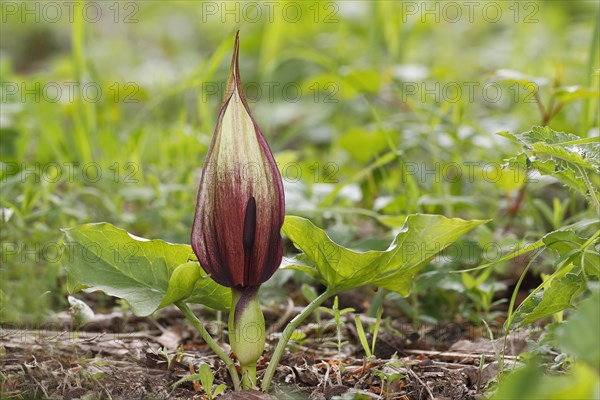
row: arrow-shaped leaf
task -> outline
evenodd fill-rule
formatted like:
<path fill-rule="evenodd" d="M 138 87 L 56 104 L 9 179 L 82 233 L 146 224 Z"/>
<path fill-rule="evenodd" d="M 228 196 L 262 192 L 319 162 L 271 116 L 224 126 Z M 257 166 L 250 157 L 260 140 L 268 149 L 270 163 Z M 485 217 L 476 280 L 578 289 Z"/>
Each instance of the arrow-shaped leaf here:
<path fill-rule="evenodd" d="M 460 219 L 449 219 L 439 215 L 426 215 L 417 214 L 408 216 L 402 229 L 387 251 L 369 251 L 361 253 L 350 250 L 337 244 L 330 239 L 325 232 L 314 225 L 308 220 L 300 217 L 290 216 L 286 217 L 283 227 L 283 232 L 303 253 L 297 257 L 296 262 L 286 267 L 305 271 L 309 268 L 331 291 L 338 292 L 362 286 L 373 286 L 382 287 L 399 293 L 405 296 L 409 294 L 410 284 L 416 273 L 439 253 L 463 235 L 486 221 L 479 220 L 467 221 Z"/>
<path fill-rule="evenodd" d="M 230 302 L 230 290 L 217 284 L 205 274 L 201 268 L 191 275 L 188 261 L 196 259 L 190 245 L 172 244 L 159 240 L 149 240 L 136 237 L 123 230 L 106 223 L 95 223 L 64 230 L 65 262 L 68 279 L 67 286 L 70 293 L 84 289 L 88 291 L 102 291 L 109 295 L 127 300 L 136 315 L 145 316 L 175 301 L 182 300 L 190 287 L 188 282 L 182 284 L 181 279 L 171 279 L 174 270 L 183 264 L 180 276 L 195 279 L 192 292 L 187 302 L 201 303 L 213 308 L 228 309 Z M 169 288 L 170 279 L 173 287 Z M 169 291 L 169 298 L 165 297 Z"/>

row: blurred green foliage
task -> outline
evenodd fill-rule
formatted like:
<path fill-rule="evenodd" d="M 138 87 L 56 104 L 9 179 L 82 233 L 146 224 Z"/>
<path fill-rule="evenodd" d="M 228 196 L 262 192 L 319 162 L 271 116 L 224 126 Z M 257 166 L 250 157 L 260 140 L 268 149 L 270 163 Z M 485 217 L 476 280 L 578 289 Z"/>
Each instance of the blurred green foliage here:
<path fill-rule="evenodd" d="M 591 290 L 593 294 L 586 300 L 582 302 L 579 309 L 573 312 L 573 317 L 559 326 L 554 328 L 557 332 L 550 340 L 554 346 L 569 352 L 568 363 L 572 363 L 571 370 L 572 374 L 566 376 L 562 374 L 544 375 L 540 358 L 534 358 L 526 367 L 509 374 L 491 400 L 535 399 L 544 400 L 595 399 L 600 397 L 600 377 L 598 370 L 600 363 L 600 344 L 597 339 L 600 334 L 600 293 L 596 284 Z M 555 360 L 565 357 L 557 356 Z"/>

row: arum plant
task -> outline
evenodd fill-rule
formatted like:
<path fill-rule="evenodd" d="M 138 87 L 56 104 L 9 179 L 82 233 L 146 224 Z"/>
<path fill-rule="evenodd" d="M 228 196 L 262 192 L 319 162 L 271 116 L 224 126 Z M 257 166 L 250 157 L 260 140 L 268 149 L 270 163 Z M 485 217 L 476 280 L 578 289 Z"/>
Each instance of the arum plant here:
<path fill-rule="evenodd" d="M 67 274 L 67 289 L 71 294 L 80 290 L 98 291 L 127 300 L 136 316 L 147 316 L 166 306 L 176 305 L 228 368 L 234 389 L 257 387 L 256 365 L 265 348 L 265 323 L 259 303 L 259 287 L 279 269 L 282 258 L 281 230 L 301 253 L 284 266 L 307 273 L 327 287 L 323 293 L 315 297 L 284 329 L 262 378 L 261 389 L 267 392 L 279 362 L 294 331 L 326 300 L 345 291 L 365 286 L 377 287 L 408 296 L 414 276 L 438 254 L 460 237 L 486 221 L 468 221 L 435 215 L 408 215 L 404 226 L 386 251 L 355 252 L 332 241 L 325 232 L 304 218 L 284 215 L 284 195 L 281 177 L 265 138 L 251 114 L 242 90 L 238 63 L 239 39 L 237 35 L 223 102 L 200 181 L 190 245 L 143 239 L 106 223 L 88 224 L 64 230 L 65 265 Z M 234 361 L 223 350 L 188 306 L 194 302 L 218 310 L 229 310 L 229 340 L 232 351 L 239 362 L 242 375 L 241 381 Z"/>
<path fill-rule="evenodd" d="M 280 232 L 284 219 L 284 195 L 282 179 L 270 149 L 260 129 L 250 113 L 248 104 L 243 94 L 239 71 L 239 32 L 235 40 L 234 52 L 226 88 L 226 97 L 221 109 L 201 178 L 191 240 L 192 248 L 204 270 L 218 283 L 232 289 L 232 307 L 229 318 L 230 345 L 241 366 L 243 388 L 250 388 L 256 385 L 256 362 L 263 353 L 265 341 L 265 323 L 258 299 L 259 286 L 270 278 L 279 266 L 282 258 L 282 240 Z"/>

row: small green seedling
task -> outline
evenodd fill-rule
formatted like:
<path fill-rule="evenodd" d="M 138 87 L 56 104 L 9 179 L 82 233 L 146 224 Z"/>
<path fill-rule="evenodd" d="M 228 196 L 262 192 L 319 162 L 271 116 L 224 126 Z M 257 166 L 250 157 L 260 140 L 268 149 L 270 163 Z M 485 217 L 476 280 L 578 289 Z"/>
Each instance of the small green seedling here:
<path fill-rule="evenodd" d="M 306 342 L 307 335 L 303 332 L 299 331 L 294 331 L 290 338 L 290 342 L 293 342 L 301 346 L 305 344 Z"/>
<path fill-rule="evenodd" d="M 206 364 L 202 363 L 198 369 L 198 373 L 190 375 L 181 379 L 174 384 L 174 388 L 184 382 L 193 381 L 200 381 L 203 388 L 209 400 L 211 400 L 215 398 L 224 392 L 226 388 L 226 384 L 220 384 L 216 386 L 213 391 L 214 374 L 210 367 Z"/>
<path fill-rule="evenodd" d="M 376 341 L 380 327 L 381 319 L 383 311 L 383 306 L 384 305 L 380 304 L 377 310 L 377 315 L 375 324 L 373 328 L 373 335 L 371 343 L 371 347 L 369 347 L 368 341 L 365 332 L 364 328 L 360 319 L 360 315 L 355 315 L 355 323 L 361 344 L 368 358 L 373 357 L 375 350 Z"/>
<path fill-rule="evenodd" d="M 345 324 L 342 318 L 343 315 L 352 312 L 356 311 L 352 308 L 346 308 L 340 311 L 339 307 L 338 296 L 335 296 L 334 301 L 333 307 L 330 309 L 325 307 L 321 307 L 320 309 L 333 316 L 336 329 L 337 343 L 333 342 L 328 342 L 326 343 L 335 345 L 338 349 L 338 354 L 341 354 L 341 349 L 343 345 L 347 344 L 347 341 L 342 341 L 342 330 Z"/>
<path fill-rule="evenodd" d="M 94 313 L 92 309 L 83 301 L 76 298 L 72 296 L 68 296 L 68 301 L 71 306 L 69 310 L 74 324 L 77 329 L 84 325 L 88 322 L 93 319 Z"/>
<path fill-rule="evenodd" d="M 370 358 L 373 354 L 370 347 L 369 346 L 367 338 L 365 333 L 364 328 L 360 319 L 360 315 L 356 314 L 354 318 L 355 319 L 355 323 L 360 341 L 361 344 L 368 358 L 369 357 Z"/>
<path fill-rule="evenodd" d="M 177 354 L 169 355 L 168 351 L 166 347 L 161 347 L 158 352 L 158 355 L 162 357 L 167 363 L 167 371 L 171 371 L 175 364 L 174 361 L 177 361 Z"/>
<path fill-rule="evenodd" d="M 390 400 L 391 396 L 391 386 L 394 382 L 405 378 L 405 375 L 398 373 L 389 373 L 379 370 L 373 372 L 380 378 L 382 382 L 382 387 L 381 385 L 382 390 L 386 392 L 385 398 Z"/>
<path fill-rule="evenodd" d="M 338 296 L 335 296 L 333 305 L 332 309 L 321 307 L 322 310 L 334 317 L 336 328 L 336 332 L 337 342 L 326 342 L 326 344 L 331 344 L 336 346 L 338 351 L 338 363 L 339 367 L 338 374 L 338 383 L 341 384 L 341 374 L 343 373 L 344 367 L 341 357 L 341 351 L 343 346 L 349 342 L 342 340 L 342 330 L 345 325 L 344 321 L 342 319 L 342 315 L 356 311 L 352 308 L 346 308 L 340 311 L 339 307 Z"/>

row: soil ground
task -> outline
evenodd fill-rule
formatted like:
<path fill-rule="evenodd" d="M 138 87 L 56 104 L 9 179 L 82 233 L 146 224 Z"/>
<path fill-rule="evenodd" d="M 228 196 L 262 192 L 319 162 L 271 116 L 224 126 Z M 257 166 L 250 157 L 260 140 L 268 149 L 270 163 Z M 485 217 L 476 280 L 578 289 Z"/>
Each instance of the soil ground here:
<path fill-rule="evenodd" d="M 208 399 L 199 382 L 185 382 L 175 387 L 175 382 L 188 375 L 203 362 L 209 364 L 215 373 L 215 384 L 228 384 L 226 393 L 229 398 L 249 399 L 272 398 L 259 393 L 232 393 L 229 377 L 223 363 L 216 358 L 174 307 L 159 311 L 156 318 L 138 318 L 126 313 L 98 314 L 79 331 L 73 330 L 69 313 L 59 313 L 55 323 L 34 327 L 2 326 L 0 333 L 0 393 L 2 399 Z M 272 395 L 279 399 L 325 399 L 348 398 L 351 392 L 361 394 L 360 398 L 418 400 L 432 399 L 447 400 L 470 400 L 484 398 L 483 391 L 495 378 L 499 370 L 499 358 L 496 354 L 503 346 L 502 338 L 493 342 L 483 338 L 482 328 L 452 324 L 420 328 L 417 333 L 393 323 L 379 331 L 374 357 L 365 357 L 351 314 L 345 314 L 347 321 L 342 328 L 343 344 L 338 352 L 337 329 L 333 321 L 322 320 L 320 325 L 307 322 L 290 345 L 279 366 L 272 385 Z M 298 310 L 289 305 L 279 310 L 264 309 L 270 332 L 278 332 L 283 324 Z M 521 333 L 510 338 L 503 362 L 506 368 L 515 363 L 516 355 L 523 349 L 527 333 Z M 223 325 L 215 323 L 207 327 L 226 348 Z M 266 355 L 259 361 L 258 372 L 259 381 L 269 360 Z M 277 333 L 269 334 L 268 347 L 271 352 L 277 342 Z M 372 321 L 363 316 L 365 325 Z"/>

